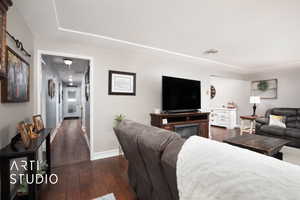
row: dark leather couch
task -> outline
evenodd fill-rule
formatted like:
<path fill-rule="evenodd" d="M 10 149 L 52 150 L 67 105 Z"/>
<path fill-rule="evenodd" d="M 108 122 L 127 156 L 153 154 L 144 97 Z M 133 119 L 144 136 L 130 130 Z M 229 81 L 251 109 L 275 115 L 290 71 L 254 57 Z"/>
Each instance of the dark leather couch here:
<path fill-rule="evenodd" d="M 270 136 L 275 137 L 282 138 L 292 141 L 287 145 L 300 148 L 300 108 L 275 108 L 268 110 L 265 115 L 265 118 L 260 118 L 256 119 L 256 134 Z M 284 116 L 286 117 L 285 122 L 286 124 L 286 128 L 277 127 L 275 126 L 269 126 L 269 116 L 272 115 L 277 115 Z"/>
<path fill-rule="evenodd" d="M 177 156 L 181 148 L 185 141 L 176 133 L 154 127 L 147 126 L 128 120 L 123 120 L 118 126 L 114 128 L 115 133 L 124 152 L 124 154 L 129 163 L 128 170 L 129 181 L 139 200 L 177 200 L 179 199 L 178 195 L 176 173 L 176 168 Z"/>

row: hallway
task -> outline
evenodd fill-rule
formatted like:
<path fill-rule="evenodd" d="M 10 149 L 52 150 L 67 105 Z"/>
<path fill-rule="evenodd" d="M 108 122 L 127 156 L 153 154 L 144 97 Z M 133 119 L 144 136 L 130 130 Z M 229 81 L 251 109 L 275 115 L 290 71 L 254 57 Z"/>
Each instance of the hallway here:
<path fill-rule="evenodd" d="M 84 133 L 81 128 L 81 124 L 80 120 L 64 120 L 55 137 L 51 145 L 52 155 L 51 153 L 52 165 L 54 168 L 72 164 L 86 161 L 90 160 L 89 151 L 87 144 L 84 137 Z"/>

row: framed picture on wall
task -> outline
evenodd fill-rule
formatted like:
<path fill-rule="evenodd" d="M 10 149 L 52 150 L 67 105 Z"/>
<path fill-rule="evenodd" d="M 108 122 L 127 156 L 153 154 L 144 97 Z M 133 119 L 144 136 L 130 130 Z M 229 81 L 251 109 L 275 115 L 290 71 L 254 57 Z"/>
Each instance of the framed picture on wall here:
<path fill-rule="evenodd" d="M 54 98 L 55 96 L 55 87 L 56 87 L 55 83 L 53 79 L 49 79 L 48 82 L 48 95 L 50 98 Z"/>
<path fill-rule="evenodd" d="M 136 94 L 136 75 L 137 74 L 128 72 L 112 71 L 110 69 L 109 74 L 109 95 L 131 95 L 135 96 Z"/>
<path fill-rule="evenodd" d="M 253 81 L 251 83 L 251 96 L 260 96 L 261 99 L 277 99 L 278 81 L 277 79 L 271 79 L 267 80 L 263 80 Z"/>
<path fill-rule="evenodd" d="M 14 51 L 8 47 L 7 46 L 6 57 L 6 65 L 7 79 L 6 79 L 2 82 L 1 89 L 1 101 L 4 103 L 16 103 L 25 102 L 29 101 L 30 79 L 30 65 L 21 57 Z"/>

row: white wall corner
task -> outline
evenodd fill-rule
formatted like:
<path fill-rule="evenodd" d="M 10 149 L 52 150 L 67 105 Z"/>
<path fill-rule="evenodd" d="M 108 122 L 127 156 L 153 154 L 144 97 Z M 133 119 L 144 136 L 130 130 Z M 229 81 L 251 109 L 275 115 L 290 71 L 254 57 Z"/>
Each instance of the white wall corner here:
<path fill-rule="evenodd" d="M 94 152 L 92 155 L 91 160 L 95 160 L 107 158 L 114 157 L 121 155 L 119 149 L 117 148 L 118 149 L 107 150 L 109 151 L 98 152 Z"/>

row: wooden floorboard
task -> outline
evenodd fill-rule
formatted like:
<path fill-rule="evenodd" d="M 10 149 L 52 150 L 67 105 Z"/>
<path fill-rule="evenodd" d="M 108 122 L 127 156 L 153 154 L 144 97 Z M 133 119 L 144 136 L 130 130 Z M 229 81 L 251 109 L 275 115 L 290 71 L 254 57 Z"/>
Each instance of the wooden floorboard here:
<path fill-rule="evenodd" d="M 59 184 L 55 185 L 44 185 L 41 190 L 40 199 L 45 200 L 90 200 L 113 192 L 117 200 L 137 200 L 133 191 L 129 184 L 127 173 L 127 161 L 121 156 L 111 158 L 93 161 L 87 161 L 77 162 L 73 165 L 69 158 L 66 158 L 70 164 L 65 164 L 53 169 L 53 173 L 57 173 L 59 177 Z M 211 132 L 212 139 L 220 141 L 226 138 L 240 134 L 238 129 L 230 130 L 224 128 L 212 127 Z M 67 130 L 66 125 L 70 125 L 73 131 L 76 131 L 78 126 L 71 121 L 66 121 L 63 126 L 65 127 L 63 130 L 71 134 L 71 130 Z M 72 141 L 69 145 L 67 141 L 57 141 L 53 146 L 54 149 L 58 144 L 66 145 L 69 149 L 71 145 L 80 143 Z M 67 150 L 67 154 L 62 155 L 66 157 L 70 155 L 72 159 L 71 151 Z M 61 164 L 60 158 L 54 158 L 57 164 Z M 53 155 L 56 156 L 62 156 L 58 153 Z M 81 148 L 76 146 L 74 147 Z"/>
<path fill-rule="evenodd" d="M 80 120 L 64 120 L 61 127 L 59 128 L 55 138 L 52 144 L 52 155 L 51 153 L 52 159 L 52 167 L 58 167 L 86 161 L 90 160 L 88 146 L 84 137 L 84 133 L 81 128 Z"/>

